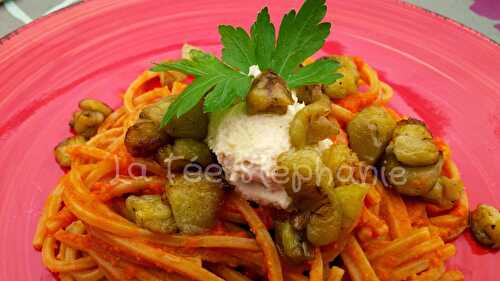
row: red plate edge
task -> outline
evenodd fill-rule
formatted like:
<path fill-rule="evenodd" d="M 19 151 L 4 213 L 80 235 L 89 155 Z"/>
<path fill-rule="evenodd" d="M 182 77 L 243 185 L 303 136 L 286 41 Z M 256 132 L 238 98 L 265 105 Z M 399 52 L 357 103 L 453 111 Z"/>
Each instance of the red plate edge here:
<path fill-rule="evenodd" d="M 84 37 L 83 33 L 67 34 L 70 30 L 64 25 L 70 17 L 73 24 L 79 20 L 94 28 L 102 28 L 84 20 L 97 16 L 128 16 L 126 11 L 135 8 L 146 14 L 157 14 L 147 9 L 160 8 L 162 4 L 188 13 L 190 25 L 203 22 L 196 15 L 210 15 L 221 18 L 223 23 L 236 23 L 248 26 L 260 7 L 269 1 L 255 1 L 251 3 L 235 3 L 220 5 L 219 1 L 191 1 L 187 3 L 171 3 L 167 1 L 127 1 L 104 0 L 86 2 L 36 21 L 0 43 L 0 108 L 4 115 L 0 125 L 0 152 L 2 156 L 0 186 L 0 218 L 3 223 L 0 234 L 2 252 L 0 264 L 2 280 L 45 280 L 49 275 L 40 268 L 39 255 L 31 250 L 29 244 L 37 214 L 45 196 L 61 173 L 53 162 L 50 151 L 55 142 L 67 134 L 66 121 L 77 100 L 83 96 L 102 96 L 117 105 L 116 95 L 143 69 L 148 67 L 149 59 L 157 59 L 173 52 L 183 41 L 196 42 L 215 50 L 218 38 L 212 21 L 206 25 L 206 33 L 194 30 L 190 34 L 180 35 L 166 47 L 164 41 L 153 41 L 154 35 L 147 35 L 150 49 L 127 53 L 132 59 L 117 57 L 107 64 L 94 61 L 95 66 L 87 65 L 82 55 L 79 67 L 66 60 L 67 70 L 59 72 L 47 68 L 47 64 L 61 63 L 58 56 L 83 50 L 87 47 L 66 45 L 72 39 L 83 44 L 77 37 Z M 335 25 L 332 39 L 339 42 L 326 44 L 325 51 L 342 50 L 364 57 L 378 69 L 404 99 L 396 99 L 393 104 L 406 113 L 410 112 L 430 122 L 434 132 L 445 137 L 451 144 L 467 185 L 473 206 L 478 202 L 485 202 L 499 206 L 500 193 L 494 178 L 499 171 L 500 121 L 497 113 L 500 108 L 499 84 L 496 80 L 500 80 L 500 47 L 481 35 L 450 20 L 408 4 L 401 4 L 396 1 L 374 1 L 370 3 L 359 1 L 339 2 L 329 4 Z M 474 246 L 467 235 L 467 243 L 463 237 L 457 242 L 459 253 L 452 263 L 463 270 L 468 280 L 494 280 L 495 266 L 500 265 L 499 257 Z M 275 23 L 284 10 L 298 6 L 299 1 L 274 1 L 270 5 Z M 220 16 L 233 11 L 246 11 L 245 17 L 238 15 Z M 49 59 L 45 55 L 54 48 L 63 50 Z M 88 88 L 95 77 L 100 79 L 93 92 Z M 387 11 L 398 12 L 399 19 L 391 18 Z M 107 89 L 102 85 L 102 78 L 111 83 Z M 60 44 L 51 48 L 45 44 L 55 41 Z M 199 4 L 195 12 L 187 8 Z M 422 36 L 411 42 L 411 35 Z M 359 24 L 360 20 L 369 20 L 369 24 Z M 112 45 L 112 40 L 97 38 Z M 43 182 L 35 188 L 36 179 Z M 169 20 L 158 19 L 158 24 Z M 56 41 L 63 36 L 67 41 Z M 404 26 L 413 23 L 412 29 Z M 426 48 L 418 48 L 418 42 Z M 414 19 L 422 20 L 415 25 Z M 388 23 L 395 25 L 383 28 Z M 64 109 L 56 111 L 58 105 Z M 16 253 L 14 257 L 5 254 Z M 48 124 L 50 131 L 43 127 Z M 27 214 L 22 211 L 27 206 Z M 44 43 L 36 46 L 35 42 Z"/>

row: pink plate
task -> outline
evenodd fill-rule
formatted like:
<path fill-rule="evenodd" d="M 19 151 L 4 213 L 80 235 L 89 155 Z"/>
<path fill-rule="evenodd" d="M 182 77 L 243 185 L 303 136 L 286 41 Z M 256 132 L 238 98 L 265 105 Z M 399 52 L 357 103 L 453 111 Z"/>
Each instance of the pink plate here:
<path fill-rule="evenodd" d="M 103 99 L 115 106 L 119 104 L 119 96 L 131 81 L 152 62 L 168 57 L 177 57 L 182 43 L 187 42 L 215 51 L 219 50 L 217 25 L 222 23 L 249 26 L 260 8 L 268 4 L 276 24 L 284 12 L 299 5 L 301 1 L 272 0 L 242 1 L 202 0 L 181 1 L 131 0 L 88 1 L 39 20 L 0 41 L 0 133 L 0 281 L 30 281 L 53 280 L 52 275 L 42 267 L 39 253 L 32 249 L 31 241 L 37 219 L 46 196 L 63 173 L 53 159 L 52 150 L 56 143 L 69 134 L 67 122 L 79 99 L 93 97 Z M 412 6 L 395 1 L 329 0 L 328 20 L 333 21 L 333 31 L 324 50 L 362 56 L 380 72 L 382 78 L 388 81 L 398 93 L 392 104 L 402 112 L 425 119 L 435 135 L 444 137 L 450 144 L 468 190 L 472 207 L 481 201 L 500 207 L 500 188 L 496 177 L 500 172 L 500 47 L 477 34 L 451 21 Z M 473 243 L 469 233 L 457 240 L 458 254 L 449 264 L 465 272 L 466 280 L 497 280 L 500 255 L 481 249 Z"/>

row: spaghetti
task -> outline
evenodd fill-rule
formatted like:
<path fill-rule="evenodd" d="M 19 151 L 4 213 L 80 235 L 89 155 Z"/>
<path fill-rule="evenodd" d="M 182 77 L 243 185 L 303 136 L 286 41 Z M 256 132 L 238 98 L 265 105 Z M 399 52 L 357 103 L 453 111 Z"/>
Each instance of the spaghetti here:
<path fill-rule="evenodd" d="M 58 274 L 62 281 L 133 280 L 157 280 L 244 281 L 265 279 L 271 281 L 291 280 L 340 281 L 346 272 L 353 281 L 401 280 L 463 280 L 463 275 L 458 271 L 446 269 L 445 262 L 456 253 L 455 246 L 449 242 L 459 236 L 467 226 L 468 201 L 465 192 L 451 210 L 440 210 L 434 205 L 421 201 L 406 198 L 385 188 L 379 180 L 372 185 L 365 200 L 361 218 L 350 235 L 340 241 L 314 250 L 314 259 L 299 266 L 300 270 L 289 270 L 283 263 L 267 226 L 259 213 L 237 194 L 231 193 L 228 197 L 218 221 L 230 224 L 246 225 L 252 233 L 237 234 L 225 230 L 194 236 L 185 235 L 159 234 L 143 228 L 128 220 L 117 212 L 112 202 L 120 202 L 125 194 L 160 194 L 165 183 L 164 172 L 156 163 L 132 158 L 125 147 L 124 140 L 127 129 L 136 122 L 142 109 L 167 96 L 181 93 L 186 87 L 184 75 L 177 72 L 158 73 L 146 71 L 133 82 L 123 96 L 123 105 L 107 117 L 94 136 L 84 144 L 72 146 L 68 151 L 71 156 L 72 167 L 62 178 L 47 199 L 34 235 L 33 246 L 42 252 L 42 261 L 49 270 Z M 355 58 L 362 85 L 366 85 L 366 90 L 333 102 L 330 117 L 341 125 L 342 133 L 333 141 L 347 144 L 348 140 L 343 129 L 360 111 L 371 105 L 384 106 L 395 120 L 405 119 L 387 105 L 394 94 L 390 86 L 379 79 L 376 71 L 359 58 Z M 449 147 L 440 140 L 436 140 L 445 159 L 442 175 L 452 179 L 460 179 L 460 174 L 452 159 Z M 130 177 L 122 168 L 138 162 L 147 168 L 148 176 Z M 342 265 L 329 266 L 338 256 L 342 261 Z"/>

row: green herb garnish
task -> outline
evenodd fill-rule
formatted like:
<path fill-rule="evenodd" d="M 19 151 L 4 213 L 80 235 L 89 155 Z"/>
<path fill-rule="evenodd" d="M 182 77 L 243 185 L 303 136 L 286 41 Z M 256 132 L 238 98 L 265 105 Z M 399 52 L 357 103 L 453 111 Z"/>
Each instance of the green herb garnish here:
<path fill-rule="evenodd" d="M 218 26 L 223 47 L 222 54 L 222 61 L 211 55 L 195 50 L 191 51 L 191 60 L 184 59 L 155 65 L 151 70 L 159 72 L 175 70 L 196 76 L 194 80 L 186 89 L 172 104 L 163 118 L 161 126 L 168 124 L 172 118 L 181 116 L 195 106 L 204 97 L 204 112 L 210 112 L 221 111 L 231 106 L 234 102 L 245 98 L 249 91 L 253 78 L 248 75 L 250 67 L 256 65 L 262 71 L 271 70 L 281 76 L 291 88 L 314 84 L 331 84 L 342 76 L 334 73 L 340 65 L 334 60 L 319 60 L 304 67 L 299 67 L 302 62 L 317 52 L 323 45 L 330 32 L 331 23 L 322 23 L 326 13 L 325 0 L 306 0 L 299 11 L 292 10 L 282 18 L 277 41 L 275 27 L 271 21 L 267 7 L 261 10 L 249 33 L 242 28 L 225 25 Z"/>

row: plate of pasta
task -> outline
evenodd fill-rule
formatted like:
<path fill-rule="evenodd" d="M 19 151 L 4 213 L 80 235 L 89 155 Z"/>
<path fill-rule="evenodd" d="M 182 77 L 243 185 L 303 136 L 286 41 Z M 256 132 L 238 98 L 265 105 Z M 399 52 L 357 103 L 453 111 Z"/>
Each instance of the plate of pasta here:
<path fill-rule="evenodd" d="M 30 24 L 0 41 L 0 107 L 4 115 L 0 123 L 1 182 L 0 195 L 0 280 L 122 281 L 198 280 L 203 281 L 304 281 L 495 280 L 500 260 L 500 195 L 496 179 L 500 157 L 500 92 L 500 47 L 482 36 L 437 15 L 397 1 L 335 1 L 315 0 L 293 1 L 171 1 L 104 0 L 83 2 Z"/>

